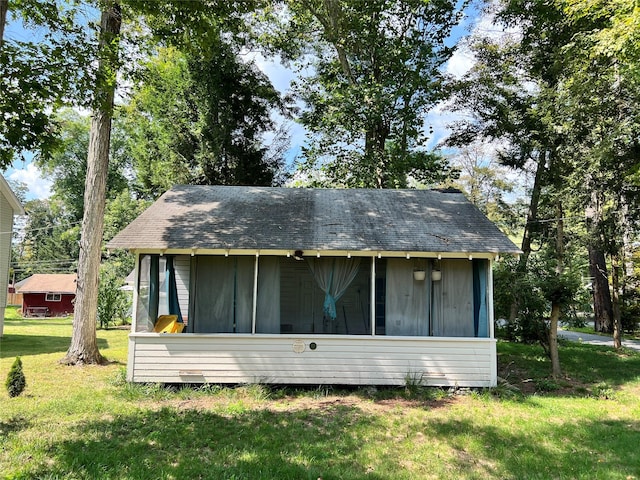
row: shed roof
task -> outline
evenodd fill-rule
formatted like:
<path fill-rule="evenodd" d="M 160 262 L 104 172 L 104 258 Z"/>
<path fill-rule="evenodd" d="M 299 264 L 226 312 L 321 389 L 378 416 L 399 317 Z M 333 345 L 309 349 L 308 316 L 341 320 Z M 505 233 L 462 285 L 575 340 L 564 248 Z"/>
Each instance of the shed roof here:
<path fill-rule="evenodd" d="M 0 175 L 0 192 L 6 199 L 11 207 L 13 211 L 14 215 L 24 215 L 25 213 L 23 207 L 18 199 L 2 175 Z"/>
<path fill-rule="evenodd" d="M 17 289 L 18 293 L 51 293 L 72 294 L 76 294 L 76 273 L 72 274 L 34 274 L 18 284 Z"/>
<path fill-rule="evenodd" d="M 176 186 L 162 196 L 135 220 L 108 243 L 107 247 L 146 250 L 231 249 L 257 251 L 278 251 L 287 250 L 320 251 L 425 252 L 518 253 L 518 248 L 459 191 L 422 190 L 308 189 L 261 187 L 199 186 Z"/>

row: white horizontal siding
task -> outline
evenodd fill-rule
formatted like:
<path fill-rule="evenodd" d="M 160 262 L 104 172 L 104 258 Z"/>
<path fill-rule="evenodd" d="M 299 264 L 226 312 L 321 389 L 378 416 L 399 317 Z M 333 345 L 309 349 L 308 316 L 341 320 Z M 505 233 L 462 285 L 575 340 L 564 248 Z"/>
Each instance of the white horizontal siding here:
<path fill-rule="evenodd" d="M 247 383 L 308 384 L 404 385 L 407 377 L 421 378 L 425 385 L 491 386 L 496 385 L 495 340 L 448 338 L 321 336 L 302 335 L 284 336 L 280 335 L 164 334 L 134 333 L 130 339 L 129 379 L 137 382 L 194 383 Z M 304 352 L 295 353 L 294 346 L 304 342 Z M 318 345 L 314 351 L 308 348 L 313 341 Z"/>
<path fill-rule="evenodd" d="M 190 267 L 191 257 L 187 255 L 177 255 L 174 260 L 174 266 L 176 277 L 176 284 L 179 304 L 182 315 L 184 318 L 188 318 L 189 304 L 189 293 Z"/>

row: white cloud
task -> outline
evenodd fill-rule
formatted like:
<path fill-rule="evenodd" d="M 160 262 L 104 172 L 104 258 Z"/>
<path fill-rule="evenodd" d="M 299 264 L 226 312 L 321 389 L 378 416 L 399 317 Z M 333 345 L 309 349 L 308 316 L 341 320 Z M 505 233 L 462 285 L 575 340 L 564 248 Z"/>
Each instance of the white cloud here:
<path fill-rule="evenodd" d="M 41 199 L 48 198 L 51 194 L 52 181 L 49 180 L 42 177 L 41 172 L 33 163 L 28 163 L 23 169 L 15 169 L 10 173 L 8 174 L 8 178 L 12 180 L 21 182 L 27 185 L 28 189 L 27 199 Z"/>
<path fill-rule="evenodd" d="M 460 78 L 469 71 L 475 62 L 475 57 L 471 51 L 467 47 L 463 45 L 456 50 L 447 63 L 446 68 L 446 73 L 455 77 Z"/>

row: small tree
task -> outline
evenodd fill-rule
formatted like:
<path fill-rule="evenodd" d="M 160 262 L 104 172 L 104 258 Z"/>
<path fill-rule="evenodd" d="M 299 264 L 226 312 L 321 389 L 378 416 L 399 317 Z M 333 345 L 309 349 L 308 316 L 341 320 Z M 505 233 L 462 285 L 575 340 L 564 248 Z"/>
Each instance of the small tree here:
<path fill-rule="evenodd" d="M 7 377 L 6 383 L 5 383 L 8 393 L 10 397 L 16 397 L 20 395 L 24 390 L 26 386 L 26 379 L 23 371 L 22 364 L 20 357 L 17 357 L 12 365 Z"/>

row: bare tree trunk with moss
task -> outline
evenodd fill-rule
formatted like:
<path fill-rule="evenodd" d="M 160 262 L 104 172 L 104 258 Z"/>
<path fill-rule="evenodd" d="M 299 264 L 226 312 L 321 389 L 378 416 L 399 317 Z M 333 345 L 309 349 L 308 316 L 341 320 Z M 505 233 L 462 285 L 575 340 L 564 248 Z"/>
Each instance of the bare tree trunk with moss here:
<path fill-rule="evenodd" d="M 96 98 L 91 125 L 84 198 L 84 212 L 81 232 L 77 287 L 71 344 L 66 356 L 60 362 L 66 364 L 99 364 L 105 362 L 98 349 L 96 332 L 98 287 L 104 220 L 104 212 L 106 197 L 106 184 L 109 161 L 109 151 L 118 59 L 118 39 L 121 23 L 121 11 L 119 3 L 113 2 L 102 11 L 99 50 L 98 76 L 96 87 Z"/>
<path fill-rule="evenodd" d="M 549 340 L 549 351 L 552 367 L 552 374 L 553 378 L 557 378 L 561 376 L 561 371 L 558 346 L 557 333 L 561 309 L 561 304 L 559 299 L 553 297 L 552 302 L 552 307 L 550 319 Z M 563 212 L 562 203 L 558 199 L 557 206 L 557 218 L 556 241 L 556 275 L 559 276 L 563 273 L 564 267 L 563 259 L 564 251 L 564 233 Z"/>

